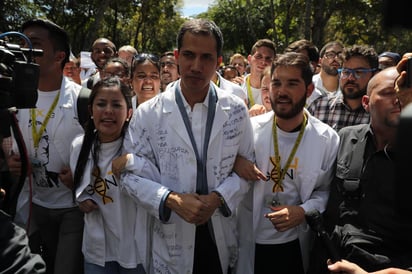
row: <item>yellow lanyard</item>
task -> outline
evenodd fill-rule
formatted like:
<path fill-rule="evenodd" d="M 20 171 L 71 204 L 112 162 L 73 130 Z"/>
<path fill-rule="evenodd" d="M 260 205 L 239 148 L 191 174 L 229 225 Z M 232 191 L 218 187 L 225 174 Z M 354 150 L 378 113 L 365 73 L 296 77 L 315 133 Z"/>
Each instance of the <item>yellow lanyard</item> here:
<path fill-rule="evenodd" d="M 34 144 L 34 148 L 38 148 L 40 140 L 52 114 L 57 104 L 59 98 L 60 92 L 59 90 L 49 110 L 48 111 L 46 116 L 39 130 L 40 131 L 37 131 L 36 122 L 36 109 L 31 109 L 32 131 L 33 140 Z"/>
<path fill-rule="evenodd" d="M 291 163 L 298 148 L 304 133 L 307 122 L 307 117 L 305 113 L 303 123 L 299 132 L 299 134 L 291 151 L 289 156 L 283 169 L 281 167 L 281 162 L 278 144 L 277 130 L 276 121 L 276 116 L 274 117 L 273 122 L 273 132 L 274 148 L 275 156 L 270 158 L 270 160 L 274 166 L 270 176 L 274 183 L 273 187 L 272 192 L 279 192 L 279 191 L 283 192 L 282 182 L 286 174 L 287 170 Z"/>
<path fill-rule="evenodd" d="M 220 80 L 218 76 L 215 82 L 215 83 L 219 88 L 220 86 Z"/>
<path fill-rule="evenodd" d="M 250 75 L 249 75 L 246 80 L 247 91 L 248 95 L 249 108 L 253 106 L 255 103 L 252 92 L 251 88 L 250 79 Z"/>

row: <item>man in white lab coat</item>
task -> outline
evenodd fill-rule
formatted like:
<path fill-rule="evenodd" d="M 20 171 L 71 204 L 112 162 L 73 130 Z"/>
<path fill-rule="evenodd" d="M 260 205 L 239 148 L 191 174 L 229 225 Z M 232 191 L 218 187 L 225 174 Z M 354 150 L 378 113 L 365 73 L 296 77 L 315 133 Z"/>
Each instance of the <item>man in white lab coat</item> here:
<path fill-rule="evenodd" d="M 270 99 L 273 111 L 251 118 L 254 134 L 256 165 L 266 177 L 256 177 L 259 181 L 254 183 L 253 188 L 244 200 L 239 208 L 240 254 L 237 274 L 260 273 L 258 274 L 274 273 L 303 274 L 308 265 L 308 253 L 311 247 L 311 232 L 305 220 L 305 212 L 316 210 L 323 213 L 329 196 L 329 186 L 333 176 L 333 166 L 338 148 L 339 138 L 332 128 L 309 114 L 304 107 L 306 99 L 313 92 L 312 72 L 309 60 L 305 55 L 291 52 L 278 56 L 271 69 Z M 246 178 L 253 179 L 246 176 L 236 169 L 239 174 Z"/>
<path fill-rule="evenodd" d="M 152 239 L 152 247 L 149 251 L 150 264 L 147 273 L 229 273 L 236 263 L 238 251 L 238 244 L 235 212 L 239 203 L 249 188 L 249 183 L 232 172 L 236 156 L 240 155 L 253 161 L 253 144 L 251 124 L 245 103 L 239 98 L 213 85 L 211 79 L 221 61 L 223 39 L 220 29 L 211 21 L 196 18 L 183 24 L 177 38 L 178 46 L 175 56 L 179 67 L 181 79 L 168 87 L 165 92 L 139 106 L 129 126 L 129 131 L 124 142 L 125 149 L 140 158 L 148 159 L 146 166 L 140 166 L 141 170 L 147 173 L 147 165 L 155 165 L 160 173 L 160 179 L 151 181 L 138 179 L 135 175 L 139 175 L 138 168 L 134 169 L 134 175 L 126 175 L 124 182 L 125 189 L 152 217 L 152 227 L 148 230 Z"/>

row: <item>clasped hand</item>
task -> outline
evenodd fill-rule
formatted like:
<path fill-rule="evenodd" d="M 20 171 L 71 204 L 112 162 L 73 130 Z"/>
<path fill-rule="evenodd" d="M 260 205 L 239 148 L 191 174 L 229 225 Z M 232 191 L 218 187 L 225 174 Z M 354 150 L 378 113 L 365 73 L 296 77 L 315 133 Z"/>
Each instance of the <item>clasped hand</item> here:
<path fill-rule="evenodd" d="M 206 223 L 211 217 L 214 212 L 220 205 L 220 199 L 216 193 L 212 192 L 206 195 L 200 195 L 196 193 L 181 193 L 171 192 L 166 201 L 166 206 L 173 210 L 177 214 L 187 222 L 198 225 Z"/>

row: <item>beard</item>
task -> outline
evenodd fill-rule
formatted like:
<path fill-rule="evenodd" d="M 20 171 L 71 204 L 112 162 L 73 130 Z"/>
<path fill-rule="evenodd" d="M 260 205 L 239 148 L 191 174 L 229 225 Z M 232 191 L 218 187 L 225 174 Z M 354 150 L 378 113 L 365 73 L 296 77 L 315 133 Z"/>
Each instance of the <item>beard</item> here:
<path fill-rule="evenodd" d="M 292 108 L 288 111 L 283 110 L 283 108 L 282 104 L 278 104 L 275 102 L 271 101 L 272 108 L 277 116 L 280 118 L 285 119 L 289 119 L 293 118 L 299 114 L 303 109 L 306 103 L 306 96 L 302 96 L 302 97 L 299 101 L 294 104 L 292 104 Z"/>
<path fill-rule="evenodd" d="M 358 99 L 363 97 L 366 93 L 366 88 L 362 89 L 357 89 L 353 87 L 346 88 L 348 87 L 345 86 L 347 85 L 343 86 L 342 91 L 344 98 L 349 99 Z M 353 84 L 352 82 L 351 84 Z"/>
<path fill-rule="evenodd" d="M 325 73 L 329 75 L 334 76 L 338 75 L 338 71 L 335 67 L 326 65 L 322 65 L 322 69 Z"/>

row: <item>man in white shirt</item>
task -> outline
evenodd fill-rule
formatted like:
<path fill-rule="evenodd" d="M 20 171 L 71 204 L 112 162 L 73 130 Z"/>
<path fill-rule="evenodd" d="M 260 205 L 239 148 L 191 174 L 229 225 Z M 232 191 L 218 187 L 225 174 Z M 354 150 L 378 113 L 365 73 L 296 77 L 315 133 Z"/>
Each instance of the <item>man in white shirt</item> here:
<path fill-rule="evenodd" d="M 239 208 L 240 252 L 237 273 L 284 273 L 303 274 L 308 265 L 311 232 L 305 221 L 305 212 L 315 210 L 324 211 L 329 195 L 329 186 L 333 176 L 333 166 L 338 147 L 339 137 L 333 129 L 309 114 L 304 108 L 306 98 L 313 92 L 312 71 L 308 58 L 300 53 L 290 52 L 282 55 L 275 60 L 271 75 L 270 98 L 273 111 L 251 118 L 253 128 L 256 159 L 256 166 L 252 165 L 252 177 L 247 176 L 246 167 L 242 170 L 235 169 L 238 174 L 249 179 L 257 180 Z M 266 177 L 262 178 L 262 172 Z"/>
<path fill-rule="evenodd" d="M 38 232 L 41 249 L 41 254 L 50 273 L 73 274 L 81 273 L 83 266 L 83 260 L 81 249 L 83 230 L 83 214 L 73 200 L 71 188 L 73 184 L 69 164 L 70 145 L 75 136 L 84 131 L 78 121 L 76 103 L 81 86 L 63 76 L 63 68 L 70 55 L 70 46 L 68 34 L 60 27 L 50 21 L 42 19 L 34 19 L 24 23 L 22 28 L 24 33 L 30 40 L 34 48 L 43 50 L 43 55 L 35 58 L 40 67 L 37 104 L 35 109 L 20 109 L 17 117 L 33 173 L 28 176 L 18 201 L 15 221 L 24 226 L 28 231 L 31 247 L 35 242 L 32 232 Z M 8 159 L 9 170 L 14 176 L 26 175 L 21 173 L 23 155 L 18 155 L 18 150 L 14 144 L 12 155 Z"/>
<path fill-rule="evenodd" d="M 248 55 L 248 60 L 250 67 L 250 74 L 246 75 L 242 84 L 242 88 L 247 95 L 249 108 L 256 104 L 262 105 L 262 101 L 260 88 L 261 84 L 261 75 L 266 67 L 271 65 L 276 56 L 276 51 L 274 42 L 268 39 L 260 39 L 252 47 L 250 55 Z"/>
<path fill-rule="evenodd" d="M 140 105 L 134 114 L 124 144 L 126 151 L 133 152 L 136 157 L 145 157 L 151 165 L 155 165 L 160 173 L 160 180 L 145 183 L 140 179 L 127 178 L 130 174 L 123 180 L 125 189 L 138 203 L 149 212 L 153 222 L 151 231 L 152 247 L 150 251 L 151 265 L 148 273 L 176 273 L 213 274 L 228 273 L 235 266 L 238 253 L 238 243 L 235 213 L 239 203 L 249 188 L 249 183 L 232 172 L 233 165 L 237 154 L 253 161 L 252 129 L 246 106 L 242 100 L 219 88 L 210 81 L 212 77 L 221 62 L 223 39 L 220 29 L 211 21 L 200 19 L 192 19 L 183 24 L 178 35 L 178 48 L 175 54 L 180 72 L 180 79 L 167 87 L 165 91 L 154 98 Z"/>
<path fill-rule="evenodd" d="M 306 103 L 308 107 L 313 101 L 319 97 L 324 96 L 333 96 L 340 92 L 339 80 L 338 69 L 341 68 L 343 61 L 342 55 L 344 46 L 341 42 L 337 41 L 333 41 L 324 45 L 320 52 L 320 73 L 313 75 L 313 80 L 315 88 L 312 94 L 308 97 Z"/>

